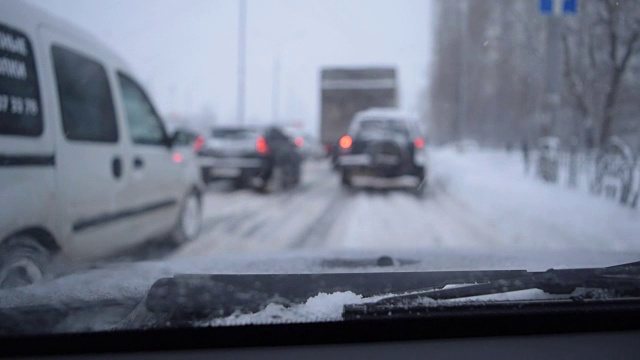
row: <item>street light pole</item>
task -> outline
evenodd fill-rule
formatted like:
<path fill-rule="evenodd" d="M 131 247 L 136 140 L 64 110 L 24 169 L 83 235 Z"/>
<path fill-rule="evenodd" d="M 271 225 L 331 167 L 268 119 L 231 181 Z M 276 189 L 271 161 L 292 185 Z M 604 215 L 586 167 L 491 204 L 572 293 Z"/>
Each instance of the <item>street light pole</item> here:
<path fill-rule="evenodd" d="M 245 67 L 246 27 L 246 0 L 239 0 L 238 29 L 238 46 L 237 91 L 237 120 L 240 124 L 244 124 L 245 120 L 245 71 L 246 71 Z"/>
<path fill-rule="evenodd" d="M 466 107 L 467 108 L 466 88 L 467 82 L 467 60 L 468 40 L 467 42 L 468 32 L 467 24 L 468 18 L 468 3 L 462 1 L 458 3 L 459 29 L 460 39 L 459 37 L 460 55 L 460 67 L 458 77 L 458 112 L 457 125 L 455 130 L 458 140 L 464 139 L 467 129 Z"/>
<path fill-rule="evenodd" d="M 272 93 L 272 122 L 277 123 L 279 119 L 280 89 L 280 60 L 279 55 L 275 58 L 273 66 Z"/>

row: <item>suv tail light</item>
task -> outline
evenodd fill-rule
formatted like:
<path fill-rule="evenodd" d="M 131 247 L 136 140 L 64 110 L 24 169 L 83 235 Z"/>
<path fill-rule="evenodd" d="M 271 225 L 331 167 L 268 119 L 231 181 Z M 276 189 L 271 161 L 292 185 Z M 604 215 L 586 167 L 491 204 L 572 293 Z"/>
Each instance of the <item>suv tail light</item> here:
<path fill-rule="evenodd" d="M 342 136 L 339 141 L 339 144 L 342 149 L 349 149 L 352 145 L 353 141 L 351 137 L 347 135 L 343 136 Z"/>
<path fill-rule="evenodd" d="M 298 147 L 302 147 L 304 144 L 304 138 L 302 137 L 296 137 L 294 141 L 295 145 Z"/>
<path fill-rule="evenodd" d="M 193 144 L 193 150 L 197 153 L 201 151 L 204 146 L 205 140 L 206 139 L 202 136 L 198 136 L 195 140 Z"/>
<path fill-rule="evenodd" d="M 424 147 L 425 143 L 424 139 L 423 139 L 419 137 L 417 138 L 415 138 L 413 142 L 414 146 L 416 149 L 420 149 Z"/>
<path fill-rule="evenodd" d="M 264 137 L 260 136 L 259 136 L 256 141 L 256 150 L 259 154 L 264 155 L 269 153 L 269 148 L 267 143 Z"/>

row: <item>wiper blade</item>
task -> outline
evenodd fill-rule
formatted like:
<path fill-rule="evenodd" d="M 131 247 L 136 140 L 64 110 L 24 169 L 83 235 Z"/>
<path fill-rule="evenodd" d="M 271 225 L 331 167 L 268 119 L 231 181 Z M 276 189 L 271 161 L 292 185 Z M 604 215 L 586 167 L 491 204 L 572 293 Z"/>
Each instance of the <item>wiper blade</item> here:
<path fill-rule="evenodd" d="M 499 294 L 523 290 L 538 289 L 550 294 L 570 295 L 578 288 L 586 288 L 612 291 L 617 296 L 640 296 L 640 262 L 634 262 L 610 267 L 577 269 L 551 269 L 544 272 L 527 272 L 524 276 L 506 279 L 497 279 L 475 284 L 443 289 L 424 289 L 405 294 L 390 296 L 372 303 L 345 306 L 346 311 L 360 310 L 365 311 L 369 308 L 405 305 L 421 299 L 442 300 L 447 300 Z"/>
<path fill-rule="evenodd" d="M 259 311 L 271 303 L 291 304 L 302 303 L 308 299 L 321 293 L 330 293 L 350 291 L 365 297 L 393 293 L 400 293 L 423 288 L 440 288 L 452 283 L 485 282 L 496 279 L 518 278 L 526 274 L 526 270 L 500 270 L 498 271 L 449 271 L 427 272 L 382 272 L 348 273 L 292 274 L 221 274 L 217 275 L 181 274 L 157 280 L 150 289 L 144 302 L 146 309 L 153 314 L 185 319 L 202 318 L 213 316 L 227 316 L 237 312 L 250 312 Z"/>
<path fill-rule="evenodd" d="M 217 275 L 181 274 L 168 278 L 159 279 L 150 289 L 144 302 L 146 310 L 166 323 L 177 323 L 207 318 L 228 316 L 237 312 L 246 313 L 260 311 L 272 302 L 287 305 L 303 303 L 310 298 L 319 294 L 350 291 L 364 297 L 391 294 L 397 294 L 374 303 L 345 306 L 345 311 L 378 307 L 389 307 L 423 298 L 441 300 L 502 293 L 535 288 L 554 294 L 571 294 L 577 287 L 611 289 L 626 295 L 640 296 L 640 262 L 603 268 L 549 270 L 544 272 L 529 272 L 524 270 L 471 271 L 405 272 L 330 273 L 312 274 L 221 274 Z M 455 284 L 474 284 L 455 288 L 444 288 Z"/>

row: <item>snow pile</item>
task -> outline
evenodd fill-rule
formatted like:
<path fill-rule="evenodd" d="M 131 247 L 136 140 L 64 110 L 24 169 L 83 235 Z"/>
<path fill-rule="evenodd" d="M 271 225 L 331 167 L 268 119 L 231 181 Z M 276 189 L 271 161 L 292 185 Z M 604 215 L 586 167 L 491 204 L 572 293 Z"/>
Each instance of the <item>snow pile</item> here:
<path fill-rule="evenodd" d="M 501 243 L 510 246 L 553 249 L 580 249 L 624 251 L 640 249 L 640 245 L 637 241 L 637 235 L 640 231 L 640 213 L 633 209 L 622 207 L 612 201 L 569 188 L 561 184 L 547 184 L 524 174 L 522 161 L 520 155 L 488 151 L 466 154 L 462 156 L 451 151 L 438 153 L 438 162 L 446 191 L 463 202 L 494 227 L 502 236 Z"/>
<path fill-rule="evenodd" d="M 338 292 L 330 294 L 322 293 L 310 298 L 303 304 L 299 304 L 288 307 L 282 305 L 270 303 L 264 310 L 251 314 L 243 314 L 237 313 L 225 318 L 214 319 L 203 325 L 212 326 L 227 326 L 234 325 L 265 324 L 299 322 L 314 322 L 335 321 L 342 320 L 342 314 L 344 305 L 351 304 L 359 304 L 376 300 L 372 298 L 366 298 L 349 291 L 347 292 Z"/>

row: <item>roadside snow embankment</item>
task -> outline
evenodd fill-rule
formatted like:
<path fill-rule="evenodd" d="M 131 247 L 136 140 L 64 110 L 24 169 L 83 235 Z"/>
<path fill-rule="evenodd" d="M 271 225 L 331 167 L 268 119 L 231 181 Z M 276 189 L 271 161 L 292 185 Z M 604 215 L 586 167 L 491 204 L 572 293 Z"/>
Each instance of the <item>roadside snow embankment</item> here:
<path fill-rule="evenodd" d="M 433 154 L 433 165 L 437 181 L 441 181 L 445 192 L 465 203 L 481 216 L 494 225 L 504 237 L 505 245 L 514 245 L 535 248 L 573 248 L 616 251 L 635 250 L 640 249 L 640 215 L 637 210 L 622 207 L 607 199 L 594 197 L 587 193 L 558 184 L 547 184 L 525 174 L 520 154 L 489 151 L 481 151 L 466 153 L 459 153 L 452 150 L 439 150 Z"/>

